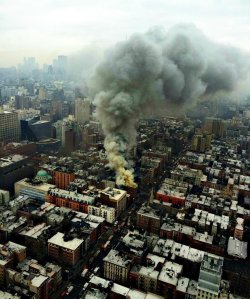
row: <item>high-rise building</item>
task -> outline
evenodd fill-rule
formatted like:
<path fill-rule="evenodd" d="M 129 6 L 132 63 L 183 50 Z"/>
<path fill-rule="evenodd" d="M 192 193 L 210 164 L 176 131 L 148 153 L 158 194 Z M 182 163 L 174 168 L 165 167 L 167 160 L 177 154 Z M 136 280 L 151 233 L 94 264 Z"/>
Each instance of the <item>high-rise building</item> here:
<path fill-rule="evenodd" d="M 67 62 L 68 64 L 67 56 L 61 55 L 59 56 L 53 60 L 53 71 L 56 78 L 61 80 L 65 80 L 66 78 Z"/>
<path fill-rule="evenodd" d="M 200 268 L 200 272 L 198 281 L 197 294 L 196 299 L 200 299 L 204 298 L 211 299 L 216 299 L 220 297 L 220 287 L 222 274 L 223 258 L 218 256 L 209 254 L 207 254 L 209 253 L 205 254 Z"/>
<path fill-rule="evenodd" d="M 45 100 L 46 98 L 46 90 L 44 86 L 41 86 L 39 89 L 39 95 L 38 96 L 39 100 Z"/>
<path fill-rule="evenodd" d="M 36 138 L 36 140 L 40 140 L 50 138 L 52 137 L 52 126 L 50 121 L 42 120 L 38 120 L 30 125 L 30 128 L 34 134 Z"/>
<path fill-rule="evenodd" d="M 213 135 L 218 138 L 219 137 L 224 137 L 225 133 L 225 121 L 219 118 L 217 118 L 209 117 L 205 119 L 204 128 L 203 126 L 203 131 L 211 134 L 215 134 Z"/>
<path fill-rule="evenodd" d="M 138 212 L 137 213 L 137 226 L 148 231 L 153 233 L 158 234 L 161 224 L 161 218 L 158 212 L 154 209 L 149 206 L 142 206 Z"/>
<path fill-rule="evenodd" d="M 75 117 L 77 121 L 77 122 L 82 123 L 90 120 L 90 102 L 88 99 L 84 98 L 79 98 L 78 96 L 75 101 Z"/>
<path fill-rule="evenodd" d="M 193 136 L 191 149 L 194 151 L 200 152 L 204 152 L 209 149 L 211 145 L 212 135 L 213 134 L 207 133 L 198 133 Z"/>
<path fill-rule="evenodd" d="M 20 137 L 20 126 L 18 118 L 18 113 L 16 112 L 2 111 L 4 110 L 0 108 L 0 143 L 5 143 L 13 141 L 19 141 Z"/>
<path fill-rule="evenodd" d="M 28 75 L 32 75 L 33 71 L 37 69 L 38 67 L 38 63 L 37 65 L 35 57 L 25 57 L 22 65 L 20 65 L 20 70 L 24 73 Z"/>

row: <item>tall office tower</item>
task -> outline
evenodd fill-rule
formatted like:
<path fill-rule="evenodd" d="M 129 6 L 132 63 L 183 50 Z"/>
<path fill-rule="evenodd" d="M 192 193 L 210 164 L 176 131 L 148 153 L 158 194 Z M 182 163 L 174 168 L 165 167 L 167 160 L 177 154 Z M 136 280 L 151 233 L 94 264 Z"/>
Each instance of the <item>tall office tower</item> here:
<path fill-rule="evenodd" d="M 38 96 L 39 100 L 45 100 L 46 98 L 46 90 L 44 86 L 41 86 L 39 89 L 39 95 Z"/>
<path fill-rule="evenodd" d="M 62 124 L 62 145 L 64 149 L 65 152 L 68 153 L 72 152 L 75 149 L 76 145 L 76 125 L 74 121 L 66 120 L 64 120 Z"/>
<path fill-rule="evenodd" d="M 6 143 L 12 141 L 19 141 L 20 137 L 20 124 L 18 118 L 18 113 L 16 112 L 3 111 L 3 110 L 0 106 L 0 143 Z"/>
<path fill-rule="evenodd" d="M 61 80 L 65 80 L 66 78 L 67 65 L 68 59 L 67 61 L 67 56 L 59 55 L 56 60 L 55 58 L 53 61 L 53 70 L 55 75 L 57 79 Z"/>
<path fill-rule="evenodd" d="M 78 123 L 82 123 L 90 120 L 90 101 L 86 98 L 81 98 L 77 97 L 75 101 L 75 117 Z"/>
<path fill-rule="evenodd" d="M 65 70 L 67 66 L 67 56 L 61 55 L 59 55 L 58 58 L 58 67 L 61 69 Z"/>
<path fill-rule="evenodd" d="M 25 73 L 26 74 L 31 75 L 34 70 L 38 68 L 38 65 L 37 65 L 35 57 L 26 57 L 28 58 L 24 58 L 23 64 L 21 66 L 21 71 Z"/>

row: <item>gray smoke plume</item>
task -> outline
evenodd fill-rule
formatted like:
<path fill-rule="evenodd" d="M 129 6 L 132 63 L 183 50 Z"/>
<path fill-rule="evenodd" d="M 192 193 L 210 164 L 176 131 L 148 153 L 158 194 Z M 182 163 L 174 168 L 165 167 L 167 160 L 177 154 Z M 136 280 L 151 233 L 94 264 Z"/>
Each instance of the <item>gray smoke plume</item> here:
<path fill-rule="evenodd" d="M 126 153 L 134 146 L 136 139 L 136 124 L 138 119 L 149 107 L 153 107 L 162 102 L 180 107 L 189 105 L 202 96 L 212 95 L 220 91 L 231 92 L 237 85 L 238 81 L 243 79 L 249 73 L 249 65 L 246 61 L 246 57 L 238 50 L 217 44 L 208 39 L 193 25 L 175 27 L 166 34 L 161 28 L 150 29 L 146 34 L 134 34 L 128 40 L 118 43 L 108 54 L 106 58 L 98 67 L 90 85 L 91 90 L 94 95 L 94 102 L 97 108 L 97 115 L 101 122 L 105 135 L 105 147 L 110 167 L 116 170 L 116 180 L 118 184 L 135 186 L 133 174 L 126 160 Z"/>

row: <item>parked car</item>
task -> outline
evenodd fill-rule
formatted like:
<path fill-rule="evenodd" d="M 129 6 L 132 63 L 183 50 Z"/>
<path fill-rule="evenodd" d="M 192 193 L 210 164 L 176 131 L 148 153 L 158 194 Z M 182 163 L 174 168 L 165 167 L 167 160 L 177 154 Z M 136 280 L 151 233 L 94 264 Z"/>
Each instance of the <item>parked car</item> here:
<path fill-rule="evenodd" d="M 66 295 L 69 295 L 70 293 L 74 288 L 72 285 L 68 287 L 67 290 Z"/>
<path fill-rule="evenodd" d="M 88 271 L 87 267 L 86 269 L 83 270 L 81 274 L 81 277 L 85 277 Z"/>

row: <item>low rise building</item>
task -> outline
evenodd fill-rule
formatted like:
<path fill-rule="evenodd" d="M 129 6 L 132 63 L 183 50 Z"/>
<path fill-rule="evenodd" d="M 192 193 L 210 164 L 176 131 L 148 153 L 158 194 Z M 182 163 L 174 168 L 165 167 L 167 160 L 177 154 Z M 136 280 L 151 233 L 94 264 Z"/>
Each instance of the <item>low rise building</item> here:
<path fill-rule="evenodd" d="M 12 269 L 7 269 L 7 280 L 9 285 L 19 285 L 27 289 L 33 294 L 35 299 L 47 299 L 49 298 L 48 294 L 48 290 L 49 278 L 46 276 L 39 274 L 30 274 L 29 272 L 23 271 L 20 272 Z"/>
<path fill-rule="evenodd" d="M 176 288 L 178 284 L 178 281 L 182 274 L 183 266 L 177 263 L 170 261 L 166 261 L 160 273 L 158 278 L 159 282 L 159 286 L 160 292 L 161 294 L 171 298 L 177 298 L 176 295 Z"/>
<path fill-rule="evenodd" d="M 165 262 L 165 258 L 164 257 L 160 257 L 153 254 L 148 254 L 146 260 L 146 264 L 144 265 L 137 265 L 133 266 L 131 270 L 129 275 L 130 281 L 131 286 L 132 286 L 143 291 L 147 291 L 155 293 L 159 292 L 158 291 L 158 278 L 160 271 L 162 267 Z"/>
<path fill-rule="evenodd" d="M 189 167 L 181 165 L 178 165 L 178 166 L 175 170 L 171 171 L 171 179 L 175 179 L 174 180 L 186 182 L 193 185 L 200 186 L 202 178 L 203 178 L 203 173 L 201 170 L 189 168 Z"/>
<path fill-rule="evenodd" d="M 43 266 L 33 259 L 25 259 L 25 260 L 17 265 L 17 269 L 23 272 L 28 272 L 32 275 L 33 274 L 38 275 L 40 274 L 49 278 L 48 285 L 48 291 L 51 295 L 55 289 L 61 284 L 62 280 L 62 268 L 58 265 L 51 263 L 47 263 Z"/>
<path fill-rule="evenodd" d="M 179 182 L 172 180 L 166 179 L 163 183 L 160 188 L 157 192 L 156 195 L 156 199 L 161 200 L 159 201 L 170 203 L 177 206 L 183 207 L 185 204 L 185 196 L 187 192 L 188 186 L 188 184 L 183 182 Z"/>
<path fill-rule="evenodd" d="M 90 205 L 88 207 L 88 214 L 99 216 L 105 218 L 105 220 L 109 223 L 114 223 L 114 222 L 116 218 L 116 212 L 115 208 L 109 207 L 105 205 L 94 206 Z"/>
<path fill-rule="evenodd" d="M 26 257 L 26 247 L 10 241 L 4 245 L 0 244 L 0 283 L 1 287 L 6 286 L 6 273 L 7 269 L 13 266 L 14 262 L 22 262 Z"/>
<path fill-rule="evenodd" d="M 93 205 L 95 202 L 95 198 L 91 196 L 86 195 L 71 191 L 67 191 L 62 189 L 55 188 L 49 190 L 46 199 L 48 202 L 60 207 L 67 207 L 73 210 L 87 213 L 88 211 L 88 207 L 89 205 Z"/>
<path fill-rule="evenodd" d="M 15 183 L 15 196 L 24 195 L 30 196 L 29 197 L 29 198 L 39 202 L 40 203 L 44 203 L 47 197 L 49 190 L 53 189 L 57 186 L 54 185 L 40 182 L 34 183 L 30 180 L 26 178 L 22 180 Z"/>

